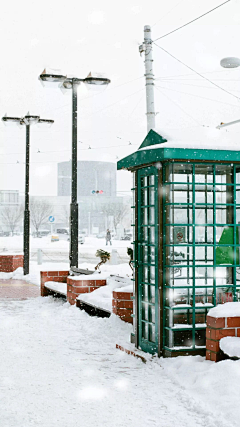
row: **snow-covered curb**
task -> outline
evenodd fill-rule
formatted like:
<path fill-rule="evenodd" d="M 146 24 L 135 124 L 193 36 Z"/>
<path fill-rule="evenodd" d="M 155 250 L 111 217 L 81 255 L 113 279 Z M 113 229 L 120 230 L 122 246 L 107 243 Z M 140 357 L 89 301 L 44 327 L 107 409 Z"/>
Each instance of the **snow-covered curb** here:
<path fill-rule="evenodd" d="M 45 282 L 44 287 L 48 289 L 54 291 L 55 291 L 66 296 L 67 294 L 67 285 L 66 283 L 62 283 L 58 282 L 48 281 L 49 282 Z"/>
<path fill-rule="evenodd" d="M 82 294 L 76 299 L 88 303 L 98 308 L 112 312 L 112 294 L 113 290 L 118 291 L 122 291 L 133 292 L 133 286 L 130 278 L 126 277 L 123 278 L 115 276 L 110 278 L 108 274 L 107 282 L 107 286 L 103 286 L 89 294 Z"/>
<path fill-rule="evenodd" d="M 225 337 L 220 340 L 220 347 L 223 352 L 230 357 L 235 357 L 240 358 L 240 338 L 238 337 L 232 337 L 228 336 L 230 337 Z"/>

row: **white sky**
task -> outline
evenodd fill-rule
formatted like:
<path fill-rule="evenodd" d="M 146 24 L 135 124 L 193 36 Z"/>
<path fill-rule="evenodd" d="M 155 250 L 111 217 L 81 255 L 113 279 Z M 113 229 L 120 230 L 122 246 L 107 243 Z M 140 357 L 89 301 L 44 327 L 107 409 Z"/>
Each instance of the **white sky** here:
<path fill-rule="evenodd" d="M 72 74 L 83 79 L 90 71 L 103 72 L 113 81 L 103 93 L 80 86 L 78 101 L 78 121 L 79 159 L 118 161 L 115 156 L 123 157 L 136 150 L 146 135 L 144 64 L 137 47 L 143 42 L 143 25 L 151 25 L 153 40 L 186 23 L 220 4 L 222 0 L 154 0 L 147 2 L 142 0 L 114 2 L 106 1 L 78 2 L 71 0 L 67 2 L 44 0 L 40 3 L 24 0 L 20 2 L 14 0 L 1 6 L 1 58 L 0 115 L 23 115 L 28 112 L 56 120 L 51 129 L 32 126 L 31 132 L 30 195 L 57 195 L 57 162 L 69 159 L 71 154 L 71 91 L 65 95 L 57 88 L 43 88 L 37 78 L 45 67 L 60 69 L 63 74 Z M 154 45 L 154 72 L 156 80 L 155 101 L 156 115 L 156 127 L 167 134 L 175 133 L 198 132 L 205 126 L 215 128 L 221 121 L 226 122 L 240 118 L 240 101 L 215 87 L 192 72 Z M 231 0 L 230 2 L 196 22 L 158 41 L 159 45 L 182 61 L 236 96 L 240 97 L 240 69 L 225 70 L 219 66 L 220 59 L 226 56 L 240 56 L 240 0 Z M 20 130 L 17 126 L 5 126 L 0 122 L 0 189 L 17 189 L 24 192 L 24 177 L 25 129 Z M 118 190 L 128 191 L 131 185 L 127 172 L 118 172 Z M 220 132 L 240 133 L 240 124 Z"/>

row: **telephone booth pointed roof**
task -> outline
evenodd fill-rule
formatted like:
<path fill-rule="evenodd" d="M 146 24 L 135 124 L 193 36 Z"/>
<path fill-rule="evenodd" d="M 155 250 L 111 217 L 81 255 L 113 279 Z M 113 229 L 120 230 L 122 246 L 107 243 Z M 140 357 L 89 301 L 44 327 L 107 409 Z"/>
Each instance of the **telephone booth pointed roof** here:
<path fill-rule="evenodd" d="M 240 140 L 239 135 L 235 136 L 228 135 L 228 140 L 226 136 L 218 130 L 216 131 L 207 133 L 196 131 L 191 138 L 186 138 L 186 140 L 179 140 L 179 138 L 166 138 L 156 131 L 154 130 L 150 130 L 138 149 L 138 150 L 122 159 L 117 162 L 117 170 L 126 169 L 130 170 L 159 162 L 172 160 L 193 161 L 201 161 L 216 162 L 216 161 L 240 163 Z"/>

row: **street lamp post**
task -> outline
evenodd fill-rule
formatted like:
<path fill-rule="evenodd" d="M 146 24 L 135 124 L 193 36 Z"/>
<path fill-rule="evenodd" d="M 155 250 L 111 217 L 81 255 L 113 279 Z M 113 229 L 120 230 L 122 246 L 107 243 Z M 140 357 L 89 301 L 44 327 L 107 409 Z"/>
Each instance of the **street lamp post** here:
<path fill-rule="evenodd" d="M 59 83 L 61 88 L 68 89 L 72 89 L 72 178 L 71 193 L 70 216 L 70 252 L 69 256 L 70 262 L 70 267 L 78 267 L 78 214 L 77 191 L 77 93 L 78 85 L 82 83 L 88 84 L 101 85 L 106 85 L 110 83 L 110 79 L 99 77 L 94 77 L 90 74 L 84 79 L 74 78 L 76 77 L 70 78 L 64 75 L 52 74 L 48 74 L 44 71 L 39 77 L 40 80 L 44 82 L 54 82 Z"/>
<path fill-rule="evenodd" d="M 14 122 L 20 125 L 26 125 L 26 152 L 25 175 L 25 197 L 24 220 L 24 231 L 23 236 L 24 240 L 23 244 L 24 250 L 24 263 L 23 270 L 25 275 L 29 274 L 29 247 L 30 225 L 30 221 L 29 198 L 29 170 L 30 148 L 30 125 L 38 123 L 52 124 L 55 122 L 52 120 L 44 119 L 40 119 L 40 117 L 27 114 L 23 117 L 20 118 L 16 117 L 9 117 L 5 115 L 2 119 L 5 122 Z"/>

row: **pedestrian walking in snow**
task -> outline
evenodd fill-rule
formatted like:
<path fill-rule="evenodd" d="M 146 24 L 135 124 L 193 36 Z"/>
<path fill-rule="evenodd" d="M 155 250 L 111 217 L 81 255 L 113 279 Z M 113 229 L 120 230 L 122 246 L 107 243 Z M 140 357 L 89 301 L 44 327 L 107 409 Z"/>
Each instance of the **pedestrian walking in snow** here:
<path fill-rule="evenodd" d="M 109 241 L 110 245 L 112 245 L 111 238 L 111 234 L 109 229 L 107 229 L 106 238 L 106 244 L 107 246 Z"/>

